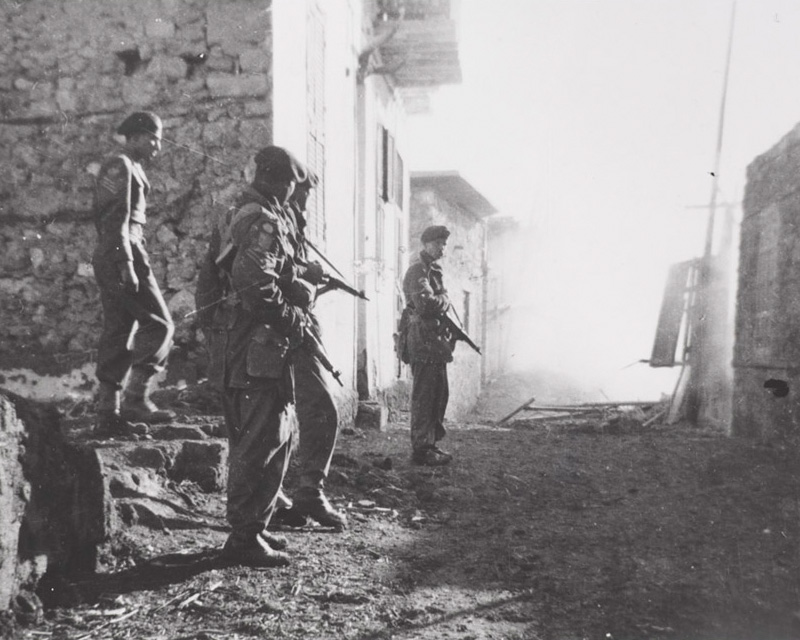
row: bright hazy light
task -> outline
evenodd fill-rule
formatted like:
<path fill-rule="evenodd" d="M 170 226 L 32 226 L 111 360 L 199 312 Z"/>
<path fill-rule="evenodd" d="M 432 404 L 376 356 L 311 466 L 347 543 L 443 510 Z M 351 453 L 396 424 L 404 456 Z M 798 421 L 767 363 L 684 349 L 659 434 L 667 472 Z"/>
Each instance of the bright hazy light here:
<path fill-rule="evenodd" d="M 631 364 L 650 355 L 663 287 L 670 264 L 702 254 L 711 189 L 732 3 L 727 0 L 535 0 L 462 0 L 460 9 L 463 85 L 441 89 L 434 97 L 431 115 L 412 118 L 411 168 L 458 170 L 503 213 L 519 218 L 530 232 L 525 239 L 526 267 L 520 270 L 517 303 L 526 310 L 526 336 L 519 339 L 514 365 L 553 368 L 581 376 L 587 385 L 617 399 L 650 398 L 673 391 L 674 373 Z M 800 120 L 800 3 L 793 0 L 738 0 L 718 197 L 718 203 L 742 201 L 748 162 L 771 147 Z"/>

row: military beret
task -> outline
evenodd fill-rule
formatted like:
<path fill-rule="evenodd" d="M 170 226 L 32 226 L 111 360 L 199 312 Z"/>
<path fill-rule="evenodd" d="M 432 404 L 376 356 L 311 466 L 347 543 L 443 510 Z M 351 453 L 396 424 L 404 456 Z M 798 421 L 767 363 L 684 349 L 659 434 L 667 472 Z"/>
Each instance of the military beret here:
<path fill-rule="evenodd" d="M 309 168 L 306 167 L 307 177 L 303 184 L 307 185 L 310 188 L 316 188 L 319 184 L 320 180 L 317 174 Z"/>
<path fill-rule="evenodd" d="M 151 112 L 135 112 L 127 117 L 117 129 L 117 134 L 129 137 L 138 133 L 150 133 L 160 137 L 162 130 L 162 122 L 158 115 Z"/>
<path fill-rule="evenodd" d="M 305 166 L 287 150 L 281 147 L 275 146 L 269 146 L 262 149 L 256 154 L 254 159 L 257 171 L 268 174 L 270 178 L 293 180 L 299 183 L 304 182 L 308 176 Z"/>
<path fill-rule="evenodd" d="M 450 233 L 449 229 L 445 226 L 441 225 L 434 225 L 426 228 L 421 235 L 421 241 L 425 243 L 443 239 L 445 240 L 449 237 Z"/>

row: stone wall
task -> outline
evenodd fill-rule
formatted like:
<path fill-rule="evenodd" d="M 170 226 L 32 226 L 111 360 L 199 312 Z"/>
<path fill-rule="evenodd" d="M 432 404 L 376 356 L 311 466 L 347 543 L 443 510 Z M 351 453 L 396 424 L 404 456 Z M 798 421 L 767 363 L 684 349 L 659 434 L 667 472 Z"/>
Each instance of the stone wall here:
<path fill-rule="evenodd" d="M 459 209 L 443 198 L 433 188 L 415 188 L 411 193 L 410 240 L 412 261 L 422 248 L 419 238 L 423 230 L 430 225 L 446 225 L 451 231 L 444 257 L 441 261 L 444 273 L 444 281 L 453 306 L 459 314 L 473 340 L 479 344 L 482 333 L 483 283 L 482 265 L 485 231 L 483 223 L 470 214 Z M 454 420 L 464 418 L 474 406 L 481 388 L 481 373 L 480 356 L 464 343 L 458 342 L 455 349 L 453 362 L 449 368 L 450 394 L 447 417 Z M 468 324 L 464 306 L 465 292 L 469 292 L 470 307 Z"/>
<path fill-rule="evenodd" d="M 734 401 L 732 430 L 735 435 L 767 437 L 796 433 L 800 427 L 800 297 L 800 199 L 800 125 L 749 165 L 740 238 L 739 281 L 736 310 L 737 314 L 734 356 Z"/>
<path fill-rule="evenodd" d="M 62 433 L 59 415 L 51 406 L 36 404 L 16 396 L 0 393 L 0 534 L 0 611 L 18 606 L 20 596 L 29 603 L 37 601 L 33 594 L 44 575 L 79 575 L 95 571 L 98 546 L 110 536 L 115 520 L 112 505 L 106 496 L 104 477 L 97 452 L 91 447 L 67 441 Z"/>
<path fill-rule="evenodd" d="M 195 332 L 191 314 L 194 282 L 212 214 L 229 203 L 242 182 L 243 170 L 256 149 L 272 140 L 270 0 L 140 0 L 132 3 L 119 0 L 42 0 L 0 5 L 5 37 L 0 38 L 0 203 L 0 375 L 0 383 L 29 382 L 29 376 L 62 375 L 83 368 L 79 378 L 90 390 L 97 337 L 101 326 L 100 306 L 90 262 L 95 237 L 90 212 L 94 178 L 104 157 L 117 152 L 120 143 L 112 131 L 132 111 L 146 109 L 160 114 L 165 124 L 163 152 L 147 172 L 153 187 L 149 200 L 147 237 L 154 268 L 178 326 L 170 374 L 190 380 L 203 365 L 194 362 Z"/>

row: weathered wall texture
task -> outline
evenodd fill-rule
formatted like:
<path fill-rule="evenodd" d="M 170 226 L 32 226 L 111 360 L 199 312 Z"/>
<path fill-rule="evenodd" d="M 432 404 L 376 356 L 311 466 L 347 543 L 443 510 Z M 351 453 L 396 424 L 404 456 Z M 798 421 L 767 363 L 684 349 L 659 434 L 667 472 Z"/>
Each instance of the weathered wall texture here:
<path fill-rule="evenodd" d="M 22 474 L 22 470 L 19 460 L 21 453 L 21 441 L 24 429 L 22 423 L 18 420 L 13 405 L 0 395 L 0 611 L 7 609 L 17 589 L 16 580 L 16 556 L 19 539 L 19 531 L 25 496 L 31 490 Z"/>
<path fill-rule="evenodd" d="M 776 146 L 754 160 L 749 167 L 741 229 L 739 278 L 734 366 L 734 402 L 732 432 L 736 435 L 768 437 L 796 432 L 800 426 L 800 183 L 800 125 L 783 138 Z"/>
<path fill-rule="evenodd" d="M 0 394 L 0 502 L 0 610 L 7 609 L 19 593 L 26 590 L 32 592 L 47 571 L 74 575 L 94 571 L 98 545 L 108 537 L 114 521 L 111 502 L 105 498 L 105 486 L 97 452 L 89 446 L 67 443 L 62 435 L 58 414 L 52 409 L 17 397 Z"/>
<path fill-rule="evenodd" d="M 90 215 L 93 181 L 103 158 L 120 149 L 112 131 L 130 111 L 146 109 L 160 113 L 165 123 L 163 152 L 147 172 L 153 186 L 149 203 L 147 236 L 155 271 L 178 324 L 172 371 L 180 368 L 196 338 L 191 318 L 193 283 L 212 214 L 229 202 L 241 184 L 242 172 L 254 151 L 272 139 L 270 0 L 142 0 L 135 2 L 88 0 L 69 2 L 43 0 L 0 5 L 0 22 L 5 36 L 0 39 L 0 184 L 0 374 L 0 383 L 25 381 L 27 372 L 62 374 L 93 362 L 101 320 L 97 291 L 89 262 L 95 237 Z M 173 375 L 191 379 L 196 368 L 191 362 Z M 89 373 L 83 374 L 88 389 L 94 383 Z"/>
<path fill-rule="evenodd" d="M 446 225 L 451 231 L 444 258 L 440 261 L 444 272 L 444 282 L 453 305 L 474 341 L 478 343 L 482 334 L 483 284 L 482 264 L 485 232 L 485 225 L 473 216 L 460 210 L 438 195 L 434 189 L 415 189 L 411 193 L 410 233 L 412 257 L 414 261 L 422 248 L 419 239 L 423 230 L 429 225 Z M 449 366 L 450 398 L 447 413 L 448 419 L 454 420 L 462 418 L 474 407 L 481 387 L 481 369 L 480 356 L 464 343 L 459 341 L 455 350 L 453 363 Z M 465 303 L 468 298 L 468 312 Z"/>

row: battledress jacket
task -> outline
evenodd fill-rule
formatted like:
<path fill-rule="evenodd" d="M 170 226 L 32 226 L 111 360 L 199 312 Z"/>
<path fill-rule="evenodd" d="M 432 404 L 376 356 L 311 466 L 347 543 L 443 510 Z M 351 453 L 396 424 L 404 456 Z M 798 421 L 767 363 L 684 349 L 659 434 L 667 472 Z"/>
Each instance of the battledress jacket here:
<path fill-rule="evenodd" d="M 92 261 L 97 265 L 108 265 L 124 262 L 142 261 L 149 264 L 146 254 L 143 249 L 142 229 L 146 222 L 146 196 L 150 189 L 150 185 L 141 166 L 122 154 L 110 159 L 104 164 L 98 177 L 94 206 L 94 222 L 97 230 L 98 238 Z"/>
<path fill-rule="evenodd" d="M 278 206 L 265 199 L 249 187 L 236 207 L 226 212 L 213 232 L 208 251 L 199 275 L 196 298 L 200 326 L 205 330 L 209 346 L 209 381 L 217 387 L 248 389 L 286 380 L 291 337 L 299 334 L 302 323 L 302 312 L 287 301 L 278 284 L 279 278 L 292 273 L 293 250 L 287 236 L 287 230 Z"/>
<path fill-rule="evenodd" d="M 418 261 L 409 267 L 404 277 L 403 290 L 407 305 L 406 349 L 410 362 L 448 363 L 453 360 L 453 341 L 440 319 L 450 307 L 450 301 L 443 283 L 442 268 L 423 250 Z"/>

